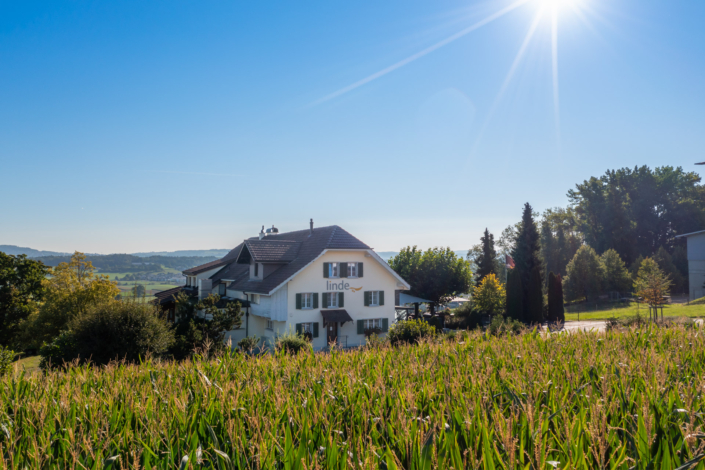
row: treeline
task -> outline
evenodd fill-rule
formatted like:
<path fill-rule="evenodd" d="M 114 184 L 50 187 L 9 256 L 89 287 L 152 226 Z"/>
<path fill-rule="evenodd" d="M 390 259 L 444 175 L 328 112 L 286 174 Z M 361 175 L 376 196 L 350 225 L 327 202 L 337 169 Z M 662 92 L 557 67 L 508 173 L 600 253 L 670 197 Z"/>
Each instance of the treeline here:
<path fill-rule="evenodd" d="M 100 271 L 105 272 L 157 272 L 162 270 L 162 267 L 183 270 L 213 261 L 219 258 L 211 256 L 204 257 L 196 256 L 174 257 L 170 256 L 159 256 L 141 257 L 128 254 L 110 254 L 108 255 L 87 255 L 86 260 L 91 262 L 94 267 Z M 51 267 L 55 267 L 62 263 L 69 263 L 72 256 L 44 256 L 31 259 L 40 261 L 46 265 Z"/>
<path fill-rule="evenodd" d="M 671 279 L 673 292 L 686 292 L 688 287 L 688 266 L 685 241 L 675 236 L 705 229 L 705 187 L 696 173 L 669 166 L 653 169 L 644 166 L 609 171 L 599 177 L 591 177 L 567 192 L 570 202 L 567 207 L 549 209 L 542 214 L 532 213 L 532 218 L 536 220 L 538 235 L 536 245 L 541 263 L 542 278 L 546 283 L 548 273 L 553 272 L 567 278 L 569 265 L 582 246 L 591 247 L 595 255 L 586 252 L 574 265 L 583 267 L 588 256 L 605 278 L 620 260 L 634 279 L 644 258 L 652 258 Z M 506 228 L 497 243 L 499 251 L 495 257 L 495 272 L 506 278 L 505 260 L 516 248 L 522 226 L 521 221 Z M 628 282 L 614 283 L 607 278 L 599 289 L 596 287 L 589 292 L 629 289 Z M 482 243 L 469 250 L 468 259 L 477 266 L 483 257 Z M 599 266 L 596 257 L 608 262 L 607 266 Z"/>

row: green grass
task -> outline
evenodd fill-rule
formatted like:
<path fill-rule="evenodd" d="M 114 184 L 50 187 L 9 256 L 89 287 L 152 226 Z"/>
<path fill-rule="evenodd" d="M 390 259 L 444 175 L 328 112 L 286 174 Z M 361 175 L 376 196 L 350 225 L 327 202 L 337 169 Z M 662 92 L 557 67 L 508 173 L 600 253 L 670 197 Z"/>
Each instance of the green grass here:
<path fill-rule="evenodd" d="M 21 359 L 12 364 L 13 368 L 17 367 L 17 374 L 20 374 L 24 369 L 29 373 L 31 373 L 39 371 L 40 356 L 30 356 Z"/>
<path fill-rule="evenodd" d="M 633 330 L 542 336 L 536 333 L 497 338 L 477 332 L 453 341 L 434 341 L 412 346 L 375 348 L 291 356 L 279 353 L 259 356 L 238 355 L 176 363 L 146 359 L 142 364 L 71 368 L 67 371 L 0 378 L 0 469 L 46 468 L 275 469 L 537 469 L 674 469 L 695 458 L 691 468 L 701 470 L 705 399 L 705 336 L 692 327 L 649 327 Z"/>
<path fill-rule="evenodd" d="M 621 318 L 634 316 L 638 313 L 643 316 L 648 316 L 648 310 L 645 305 L 634 305 L 605 310 L 592 311 L 582 312 L 578 314 L 566 312 L 565 316 L 566 320 L 603 320 L 611 318 Z M 695 317 L 705 317 L 705 304 L 694 305 L 680 304 L 673 304 L 664 306 L 663 315 L 668 316 Z M 659 309 L 659 317 L 661 313 Z"/>

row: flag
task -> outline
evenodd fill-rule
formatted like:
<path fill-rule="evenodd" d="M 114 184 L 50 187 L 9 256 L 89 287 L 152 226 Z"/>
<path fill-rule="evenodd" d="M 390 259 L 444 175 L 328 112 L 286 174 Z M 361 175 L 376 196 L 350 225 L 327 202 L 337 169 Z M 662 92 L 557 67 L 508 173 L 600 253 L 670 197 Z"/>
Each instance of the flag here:
<path fill-rule="evenodd" d="M 506 260 L 505 258 L 506 268 L 508 269 L 512 269 L 515 267 L 515 263 L 513 259 L 510 255 L 505 255 Z"/>

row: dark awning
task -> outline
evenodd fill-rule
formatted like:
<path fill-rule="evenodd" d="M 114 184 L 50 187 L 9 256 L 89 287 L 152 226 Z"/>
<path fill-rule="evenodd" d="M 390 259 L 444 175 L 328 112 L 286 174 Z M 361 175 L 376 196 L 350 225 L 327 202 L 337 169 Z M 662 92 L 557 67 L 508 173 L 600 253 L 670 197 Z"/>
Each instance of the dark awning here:
<path fill-rule="evenodd" d="M 334 309 L 332 310 L 322 310 L 321 313 L 323 317 L 324 324 L 329 323 L 333 323 L 337 322 L 344 323 L 349 321 L 352 322 L 353 320 L 345 309 Z"/>

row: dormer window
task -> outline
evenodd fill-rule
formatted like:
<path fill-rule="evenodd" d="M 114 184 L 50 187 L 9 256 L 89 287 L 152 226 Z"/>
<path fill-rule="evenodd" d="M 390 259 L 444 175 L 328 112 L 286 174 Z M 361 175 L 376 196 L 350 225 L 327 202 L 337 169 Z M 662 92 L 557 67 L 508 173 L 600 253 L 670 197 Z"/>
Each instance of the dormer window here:
<path fill-rule="evenodd" d="M 258 277 L 259 275 L 259 263 L 254 263 L 254 277 Z"/>

